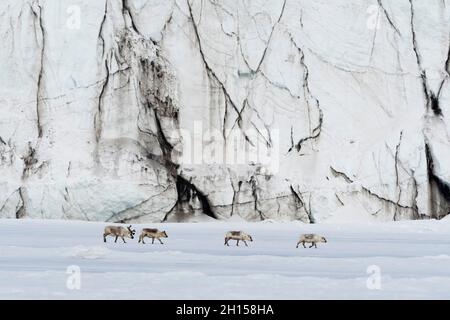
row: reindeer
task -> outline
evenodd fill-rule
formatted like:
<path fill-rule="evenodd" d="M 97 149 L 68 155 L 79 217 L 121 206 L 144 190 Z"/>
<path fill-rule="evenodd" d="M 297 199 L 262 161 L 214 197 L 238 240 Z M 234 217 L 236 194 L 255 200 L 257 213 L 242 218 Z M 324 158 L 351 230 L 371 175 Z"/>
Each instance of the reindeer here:
<path fill-rule="evenodd" d="M 154 228 L 143 228 L 141 234 L 140 234 L 138 243 L 143 242 L 141 243 L 145 244 L 144 239 L 146 237 L 152 238 L 152 244 L 154 244 L 154 240 L 157 239 L 158 239 L 161 244 L 164 244 L 161 240 L 160 238 L 168 238 L 168 236 L 166 232 L 164 231 L 159 231 L 158 229 Z"/>
<path fill-rule="evenodd" d="M 131 225 L 127 227 L 126 228 L 121 226 L 107 226 L 105 227 L 103 237 L 105 243 L 106 241 L 106 237 L 109 235 L 115 236 L 115 244 L 117 241 L 118 237 L 122 237 L 121 238 L 125 244 L 126 242 L 124 238 L 124 237 L 128 237 L 129 238 L 134 239 L 134 235 L 136 231 L 134 229 L 133 230 Z"/>
<path fill-rule="evenodd" d="M 311 243 L 311 246 L 308 247 L 311 248 L 314 246 L 316 249 L 317 247 L 316 243 L 321 243 L 319 242 L 326 243 L 327 241 L 325 238 L 325 237 L 315 234 L 304 234 L 302 235 L 301 235 L 296 247 L 297 249 L 299 245 L 301 242 L 304 248 L 306 248 L 305 243 Z"/>
<path fill-rule="evenodd" d="M 243 241 L 246 246 L 248 246 L 246 240 L 249 241 L 253 241 L 252 237 L 249 235 L 241 231 L 231 231 L 227 232 L 225 237 L 225 241 L 224 245 L 225 245 L 229 246 L 228 242 L 231 238 L 233 240 L 237 240 L 237 241 L 236 245 L 239 246 L 239 241 Z"/>

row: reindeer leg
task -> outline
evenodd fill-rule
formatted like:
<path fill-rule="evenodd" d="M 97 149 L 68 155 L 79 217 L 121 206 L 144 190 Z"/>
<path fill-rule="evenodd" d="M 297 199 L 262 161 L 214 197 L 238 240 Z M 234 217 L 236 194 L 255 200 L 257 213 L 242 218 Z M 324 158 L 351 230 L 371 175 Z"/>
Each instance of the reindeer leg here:
<path fill-rule="evenodd" d="M 311 248 L 314 246 L 314 241 L 311 245 L 311 246 L 308 247 Z"/>
<path fill-rule="evenodd" d="M 159 237 L 158 239 L 161 244 L 164 244 Z"/>
<path fill-rule="evenodd" d="M 152 244 L 154 244 L 154 242 L 155 238 L 152 238 Z"/>
<path fill-rule="evenodd" d="M 124 243 L 126 243 L 124 239 L 124 237 L 121 237 Z"/>
<path fill-rule="evenodd" d="M 237 241 L 236 245 L 239 246 L 239 241 L 241 240 L 237 240 Z"/>
<path fill-rule="evenodd" d="M 314 245 L 316 249 L 317 247 L 316 243 L 315 242 Z"/>
<path fill-rule="evenodd" d="M 115 239 L 114 243 L 115 242 L 116 243 L 117 242 L 118 236 L 116 236 Z"/>
<path fill-rule="evenodd" d="M 300 243 L 299 241 L 296 246 L 297 249 Z"/>
<path fill-rule="evenodd" d="M 144 240 L 145 236 L 143 236 L 142 239 L 142 243 L 145 244 Z"/>
<path fill-rule="evenodd" d="M 106 241 L 106 234 L 103 234 L 103 239 L 105 243 Z"/>
<path fill-rule="evenodd" d="M 305 243 L 306 242 L 302 242 L 304 248 L 306 248 Z"/>
<path fill-rule="evenodd" d="M 229 238 L 225 238 L 225 243 L 228 247 L 229 246 L 229 242 L 228 244 L 229 241 Z"/>
<path fill-rule="evenodd" d="M 247 246 L 248 246 L 245 240 L 243 240 L 243 241 L 246 247 Z"/>

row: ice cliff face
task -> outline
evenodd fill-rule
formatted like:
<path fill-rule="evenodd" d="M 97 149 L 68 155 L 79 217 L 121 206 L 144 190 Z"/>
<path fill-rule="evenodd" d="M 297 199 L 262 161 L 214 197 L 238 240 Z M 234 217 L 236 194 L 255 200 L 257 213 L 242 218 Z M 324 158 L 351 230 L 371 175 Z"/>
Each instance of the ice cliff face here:
<path fill-rule="evenodd" d="M 316 222 L 359 218 L 385 220 L 440 218 L 450 213 L 450 1 L 392 0 L 365 1 L 287 0 L 95 0 L 9 0 L 0 2 L 1 65 L 0 84 L 0 218 L 56 218 L 130 222 L 185 221 L 194 219 L 242 217 L 247 220 L 276 219 Z"/>

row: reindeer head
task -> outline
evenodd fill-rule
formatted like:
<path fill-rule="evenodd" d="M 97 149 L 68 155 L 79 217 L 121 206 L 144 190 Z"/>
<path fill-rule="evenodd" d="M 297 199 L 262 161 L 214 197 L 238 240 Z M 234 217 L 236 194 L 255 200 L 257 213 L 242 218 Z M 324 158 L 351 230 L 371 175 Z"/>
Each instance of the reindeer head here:
<path fill-rule="evenodd" d="M 247 239 L 252 242 L 253 240 L 251 236 L 249 235 L 247 235 Z"/>
<path fill-rule="evenodd" d="M 162 233 L 165 238 L 168 238 L 168 236 L 166 232 L 164 230 Z"/>
<path fill-rule="evenodd" d="M 325 243 L 327 243 L 327 241 L 325 237 L 321 237 L 321 241 Z"/>
<path fill-rule="evenodd" d="M 136 230 L 134 229 L 132 229 L 132 225 L 128 226 L 127 228 L 130 234 L 130 238 L 133 239 L 134 239 L 134 235 L 136 232 Z"/>

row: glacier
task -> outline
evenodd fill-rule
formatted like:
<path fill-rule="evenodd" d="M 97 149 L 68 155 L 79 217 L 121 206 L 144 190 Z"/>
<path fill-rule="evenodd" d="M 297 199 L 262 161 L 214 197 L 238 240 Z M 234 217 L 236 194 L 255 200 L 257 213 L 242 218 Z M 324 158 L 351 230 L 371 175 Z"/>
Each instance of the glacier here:
<path fill-rule="evenodd" d="M 5 0 L 0 3 L 0 33 L 2 38 L 0 84 L 0 218 L 70 219 L 118 222 L 170 222 L 238 219 L 316 222 L 353 220 L 378 221 L 441 218 L 450 213 L 450 81 L 450 1 L 388 0 L 298 0 L 97 0 Z"/>

